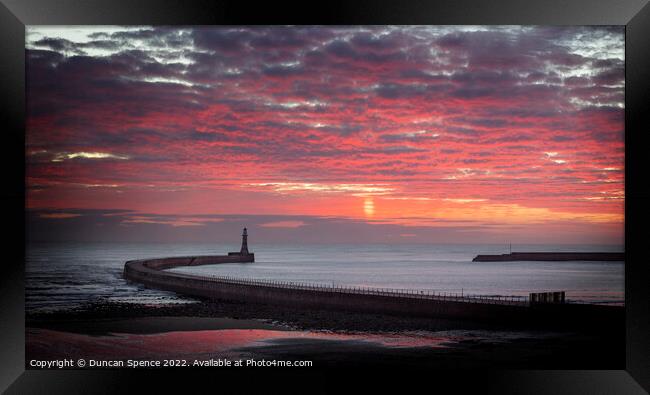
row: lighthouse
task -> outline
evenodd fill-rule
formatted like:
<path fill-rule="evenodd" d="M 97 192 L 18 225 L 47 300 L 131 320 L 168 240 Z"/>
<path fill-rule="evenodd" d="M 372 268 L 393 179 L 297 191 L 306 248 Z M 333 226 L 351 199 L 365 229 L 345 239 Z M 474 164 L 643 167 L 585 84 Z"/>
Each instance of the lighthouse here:
<path fill-rule="evenodd" d="M 242 243 L 240 253 L 240 255 L 249 255 L 248 247 L 247 242 L 247 228 L 245 228 L 243 229 L 242 238 Z"/>
<path fill-rule="evenodd" d="M 241 248 L 239 252 L 229 252 L 227 255 L 233 259 L 228 262 L 254 262 L 254 253 L 249 252 L 248 247 L 247 239 L 248 237 L 247 228 L 243 228 Z"/>

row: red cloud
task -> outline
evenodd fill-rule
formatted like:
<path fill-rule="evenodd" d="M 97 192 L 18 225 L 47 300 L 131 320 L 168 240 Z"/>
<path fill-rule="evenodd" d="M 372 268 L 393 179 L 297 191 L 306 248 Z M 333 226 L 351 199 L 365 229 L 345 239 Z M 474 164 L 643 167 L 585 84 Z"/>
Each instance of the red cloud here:
<path fill-rule="evenodd" d="M 392 220 L 414 216 L 460 220 L 481 217 L 481 221 L 510 222 L 516 214 L 525 222 L 551 221 L 553 216 L 586 224 L 583 230 L 597 233 L 599 224 L 610 233 L 612 224 L 622 224 L 624 158 L 623 125 L 623 32 L 606 28 L 487 28 L 475 33 L 452 27 L 370 27 L 362 28 L 317 28 L 201 29 L 176 35 L 171 27 L 104 35 L 104 49 L 111 47 L 110 55 L 92 55 L 93 44 L 50 39 L 29 42 L 27 61 L 28 120 L 27 124 L 28 206 L 34 208 L 124 209 L 173 214 L 236 213 L 323 215 L 364 217 L 364 199 L 373 195 L 373 220 Z M 579 50 L 584 39 L 604 50 L 590 58 Z M 259 188 L 259 184 L 311 184 L 314 188 Z M 380 194 L 362 191 L 372 185 L 383 185 L 387 192 Z M 134 38 L 143 43 L 137 51 L 130 48 Z M 618 43 L 620 52 L 606 53 Z M 341 185 L 358 185 L 357 191 Z"/>

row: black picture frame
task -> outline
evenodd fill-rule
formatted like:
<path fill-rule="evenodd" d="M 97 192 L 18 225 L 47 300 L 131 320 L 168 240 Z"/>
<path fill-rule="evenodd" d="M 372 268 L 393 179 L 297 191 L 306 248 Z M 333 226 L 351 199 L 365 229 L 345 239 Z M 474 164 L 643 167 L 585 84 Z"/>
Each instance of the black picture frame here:
<path fill-rule="evenodd" d="M 650 90 L 650 60 L 647 54 L 650 43 L 650 7 L 645 0 L 553 0 L 532 2 L 519 0 L 393 1 L 331 1 L 320 4 L 267 2 L 253 5 L 242 1 L 165 1 L 0 0 L 0 38 L 2 103 L 0 107 L 3 186 L 1 196 L 3 203 L 3 260 L 0 264 L 0 389 L 12 393 L 107 393 L 131 391 L 136 381 L 167 389 L 172 385 L 183 385 L 175 373 L 184 373 L 190 380 L 208 385 L 222 385 L 223 381 L 247 377 L 248 381 L 240 381 L 243 392 L 256 382 L 249 377 L 261 374 L 259 370 L 224 374 L 212 370 L 174 371 L 130 371 L 114 370 L 80 371 L 24 371 L 24 202 L 25 72 L 24 34 L 26 25 L 93 25 L 97 24 L 142 25 L 333 24 L 342 25 L 365 24 L 508 24 L 558 25 L 626 25 L 625 143 L 626 147 L 625 192 L 626 369 L 619 371 L 561 371 L 491 370 L 476 372 L 424 372 L 431 388 L 445 386 L 459 390 L 502 393 L 558 394 L 581 393 L 641 394 L 650 389 L 650 348 L 647 336 L 650 332 L 650 280 L 643 248 L 646 244 L 644 228 L 649 222 L 650 184 L 644 170 L 647 160 Z M 310 378 L 323 372 L 296 373 L 273 370 L 271 375 L 283 378 L 299 376 Z M 322 389 L 335 382 L 321 379 L 313 390 Z M 326 373 L 341 375 L 360 375 L 356 372 Z M 375 372 L 371 378 L 382 377 Z M 340 382 L 334 389 L 342 389 Z"/>

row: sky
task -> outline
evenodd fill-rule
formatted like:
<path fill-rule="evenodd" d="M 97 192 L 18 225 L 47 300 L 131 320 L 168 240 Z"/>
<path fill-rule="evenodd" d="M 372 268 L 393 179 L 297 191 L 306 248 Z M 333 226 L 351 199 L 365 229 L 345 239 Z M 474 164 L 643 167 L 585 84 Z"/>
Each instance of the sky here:
<path fill-rule="evenodd" d="M 491 243 L 624 244 L 624 28 L 620 26 L 465 26 L 211 27 L 29 26 L 26 33 L 27 104 L 26 177 L 28 237 L 34 240 L 110 241 L 236 241 L 243 226 L 249 227 L 250 242 Z"/>

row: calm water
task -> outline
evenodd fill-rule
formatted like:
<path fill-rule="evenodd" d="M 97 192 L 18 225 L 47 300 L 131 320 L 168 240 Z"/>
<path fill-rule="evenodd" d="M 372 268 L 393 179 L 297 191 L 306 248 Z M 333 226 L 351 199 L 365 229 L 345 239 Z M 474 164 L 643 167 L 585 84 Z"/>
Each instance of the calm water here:
<path fill-rule="evenodd" d="M 432 290 L 482 295 L 526 295 L 530 292 L 565 290 L 569 300 L 593 303 L 624 303 L 624 264 L 620 262 L 534 262 L 472 263 L 472 259 L 476 254 L 507 253 L 507 245 L 360 245 L 272 245 L 252 244 L 251 249 L 257 255 L 255 264 L 228 264 L 172 269 L 174 271 L 207 275 L 227 275 L 239 277 L 353 286 Z M 119 244 L 31 243 L 27 249 L 26 276 L 26 309 L 30 311 L 74 308 L 88 302 L 106 300 L 149 304 L 156 303 L 186 303 L 194 300 L 168 292 L 149 289 L 137 284 L 126 282 L 122 277 L 123 264 L 127 260 L 151 257 L 220 254 L 240 249 L 238 245 L 174 244 Z M 513 245 L 513 251 L 623 251 L 622 247 L 608 246 L 540 246 Z"/>

